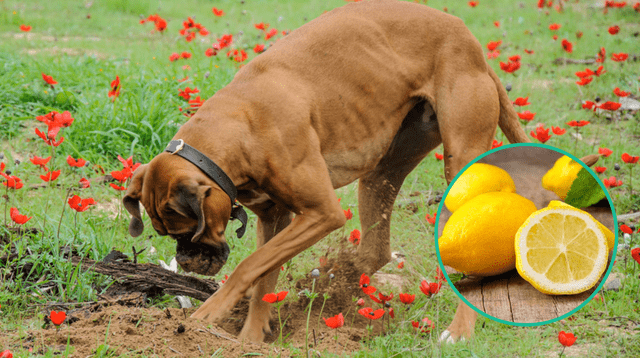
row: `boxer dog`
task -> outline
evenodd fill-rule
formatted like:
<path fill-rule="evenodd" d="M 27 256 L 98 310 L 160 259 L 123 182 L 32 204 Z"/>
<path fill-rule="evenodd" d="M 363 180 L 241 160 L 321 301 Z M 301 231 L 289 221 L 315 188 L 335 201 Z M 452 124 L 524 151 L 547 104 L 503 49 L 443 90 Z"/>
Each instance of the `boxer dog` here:
<path fill-rule="evenodd" d="M 185 271 L 208 275 L 217 274 L 230 252 L 223 233 L 231 217 L 244 221 L 237 234 L 242 235 L 246 215 L 235 199 L 257 215 L 257 249 L 237 266 L 226 283 L 191 316 L 210 322 L 220 321 L 251 288 L 249 313 L 239 338 L 261 342 L 269 328 L 270 305 L 260 299 L 275 288 L 280 266 L 345 223 L 345 217 L 334 190 L 359 179 L 358 200 L 363 236 L 357 250 L 356 265 L 366 274 L 373 274 L 390 260 L 390 221 L 394 202 L 404 179 L 430 151 L 442 143 L 444 147 L 444 170 L 447 183 L 473 158 L 490 149 L 498 125 L 511 143 L 529 141 L 499 80 L 485 59 L 482 47 L 460 19 L 420 4 L 390 0 L 372 0 L 348 4 L 320 16 L 283 38 L 238 71 L 231 83 L 216 93 L 179 130 L 165 151 L 137 169 L 123 201 L 132 217 L 129 230 L 133 237 L 140 235 L 143 227 L 139 203 L 144 206 L 154 228 L 161 235 L 168 235 L 177 241 L 177 260 Z M 472 335 L 476 312 L 462 304 L 445 334 L 449 340 Z"/>

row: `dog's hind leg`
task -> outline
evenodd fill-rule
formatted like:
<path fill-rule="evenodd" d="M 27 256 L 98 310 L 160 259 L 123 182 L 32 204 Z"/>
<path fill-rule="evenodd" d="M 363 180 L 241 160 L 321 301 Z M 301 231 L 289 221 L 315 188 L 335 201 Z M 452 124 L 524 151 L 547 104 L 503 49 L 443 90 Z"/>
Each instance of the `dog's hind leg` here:
<path fill-rule="evenodd" d="M 497 91 L 493 80 L 488 76 L 479 76 L 475 77 L 459 76 L 457 80 L 440 89 L 437 114 L 444 148 L 445 176 L 448 184 L 473 159 L 490 149 L 498 123 L 500 108 Z M 451 323 L 441 336 L 441 341 L 454 342 L 459 339 L 469 339 L 473 334 L 477 313 L 461 301 Z"/>
<path fill-rule="evenodd" d="M 422 101 L 409 112 L 386 154 L 371 172 L 360 178 L 358 196 L 362 236 L 357 252 L 356 267 L 365 273 L 372 274 L 383 266 L 388 263 L 391 258 L 390 237 L 390 221 L 394 203 L 405 178 L 420 162 L 429 152 L 441 143 L 437 122 L 430 105 Z"/>
<path fill-rule="evenodd" d="M 242 330 L 238 337 L 241 340 L 245 340 L 253 342 L 262 342 L 266 334 L 271 334 L 269 323 L 271 304 L 262 300 L 265 294 L 274 292 L 280 269 L 275 269 L 258 280 L 252 290 L 248 315 Z M 262 212 L 257 212 L 258 216 L 257 231 L 257 247 L 260 248 L 278 233 L 291 223 L 292 214 L 289 211 L 277 205 L 275 205 Z"/>

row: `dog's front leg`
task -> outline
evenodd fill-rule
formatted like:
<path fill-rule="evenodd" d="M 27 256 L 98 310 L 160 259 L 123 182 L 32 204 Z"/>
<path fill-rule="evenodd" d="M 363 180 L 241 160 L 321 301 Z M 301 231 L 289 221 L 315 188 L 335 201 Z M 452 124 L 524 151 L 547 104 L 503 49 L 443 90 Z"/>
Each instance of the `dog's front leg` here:
<path fill-rule="evenodd" d="M 271 305 L 263 300 L 264 295 L 274 291 L 280 270 L 275 269 L 259 279 L 253 288 L 250 303 L 248 315 L 242 330 L 237 338 L 254 342 L 262 342 L 266 334 L 272 333 L 269 324 Z M 257 212 L 258 217 L 257 230 L 257 248 L 262 247 L 287 226 L 291 223 L 291 213 L 287 210 L 279 206 L 274 206 L 263 212 Z"/>

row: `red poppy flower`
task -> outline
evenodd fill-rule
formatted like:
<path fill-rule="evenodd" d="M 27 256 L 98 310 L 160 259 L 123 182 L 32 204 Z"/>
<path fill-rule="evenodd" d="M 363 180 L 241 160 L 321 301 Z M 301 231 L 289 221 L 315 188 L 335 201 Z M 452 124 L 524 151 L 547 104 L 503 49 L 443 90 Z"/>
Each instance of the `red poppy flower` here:
<path fill-rule="evenodd" d="M 555 33 L 552 37 L 555 42 L 558 38 L 558 35 L 556 34 Z"/>
<path fill-rule="evenodd" d="M 118 75 L 117 75 L 115 80 L 112 81 L 110 85 L 111 87 L 111 89 L 108 94 L 108 97 L 114 97 L 114 99 L 119 96 L 120 88 L 120 80 Z"/>
<path fill-rule="evenodd" d="M 558 29 L 562 26 L 556 23 L 552 23 L 554 24 L 549 25 L 549 29 L 553 31 L 559 30 Z"/>
<path fill-rule="evenodd" d="M 270 303 L 275 303 L 283 301 L 286 297 L 288 293 L 288 291 L 282 291 L 276 294 L 274 293 L 269 293 L 264 295 L 262 299 L 264 301 Z"/>
<path fill-rule="evenodd" d="M 494 50 L 496 51 L 488 52 L 487 55 L 487 59 L 493 59 L 499 57 L 500 54 L 500 50 Z"/>
<path fill-rule="evenodd" d="M 563 346 L 568 347 L 574 344 L 576 340 L 576 338 L 573 333 L 567 333 L 563 331 L 561 331 L 558 336 L 559 341 Z"/>
<path fill-rule="evenodd" d="M 81 158 L 75 159 L 69 155 L 67 158 L 67 163 L 72 167 L 84 167 L 87 161 Z"/>
<path fill-rule="evenodd" d="M 594 75 L 595 73 L 591 70 L 588 68 L 586 68 L 585 71 L 581 71 L 575 72 L 575 75 L 581 78 L 590 77 Z"/>
<path fill-rule="evenodd" d="M 593 79 L 592 77 L 584 77 L 580 79 L 582 80 L 576 82 L 576 84 L 581 85 L 579 86 L 584 86 L 590 83 Z"/>
<path fill-rule="evenodd" d="M 341 327 L 344 325 L 344 318 L 341 312 L 339 314 L 333 317 L 329 318 L 328 319 L 323 317 L 323 321 L 324 320 L 326 325 L 331 328 L 334 329 Z"/>
<path fill-rule="evenodd" d="M 590 101 L 586 101 L 582 104 L 582 108 L 585 109 L 593 109 L 595 112 L 595 110 L 597 106 L 595 102 Z"/>
<path fill-rule="evenodd" d="M 212 48 L 208 48 L 205 52 L 205 56 L 210 57 L 217 55 L 217 51 Z"/>
<path fill-rule="evenodd" d="M 376 288 L 372 286 L 370 286 L 370 279 L 367 275 L 363 273 L 359 281 L 360 287 L 365 294 L 369 295 L 373 294 L 376 290 Z"/>
<path fill-rule="evenodd" d="M 532 103 L 528 102 L 528 97 L 523 97 L 525 98 L 519 97 L 514 101 L 513 100 L 513 104 L 517 106 L 526 106 L 530 104 Z"/>
<path fill-rule="evenodd" d="M 640 248 L 638 247 L 635 248 L 631 250 L 631 255 L 634 260 L 639 264 L 640 264 Z"/>
<path fill-rule="evenodd" d="M 415 294 L 401 293 L 400 292 L 399 297 L 400 301 L 404 304 L 409 304 L 413 303 L 415 298 Z"/>
<path fill-rule="evenodd" d="M 521 66 L 521 65 L 519 61 L 515 62 L 511 62 L 511 61 L 507 63 L 501 62 L 500 61 L 500 66 L 502 70 L 508 73 L 512 73 L 518 70 Z"/>
<path fill-rule="evenodd" d="M 269 26 L 269 24 L 268 23 L 260 22 L 262 23 L 254 24 L 254 27 L 259 30 L 265 31 Z"/>
<path fill-rule="evenodd" d="M 405 264 L 405 261 L 401 261 L 398 265 L 397 268 L 399 269 L 403 269 Z"/>
<path fill-rule="evenodd" d="M 278 33 L 277 29 L 273 28 L 270 31 L 266 32 L 265 33 L 265 40 L 268 40 L 274 36 L 278 34 Z"/>
<path fill-rule="evenodd" d="M 578 31 L 577 33 L 576 31 L 576 36 L 579 40 L 581 37 L 582 39 L 583 33 L 582 31 Z"/>
<path fill-rule="evenodd" d="M 64 322 L 66 318 L 66 313 L 63 311 L 57 312 L 52 310 L 49 317 L 52 323 L 57 326 L 61 325 Z"/>
<path fill-rule="evenodd" d="M 346 210 L 344 210 L 344 214 L 347 220 L 349 220 L 353 218 L 353 214 L 350 209 L 350 208 Z"/>
<path fill-rule="evenodd" d="M 605 157 L 606 157 L 610 156 L 613 152 L 613 151 L 605 147 L 602 147 L 598 149 L 598 153 Z"/>
<path fill-rule="evenodd" d="M 606 188 L 614 188 L 623 185 L 623 183 L 621 180 L 617 180 L 615 176 L 612 176 L 612 177 L 604 179 L 603 182 Z"/>
<path fill-rule="evenodd" d="M 559 127 L 556 127 L 552 126 L 551 128 L 553 133 L 557 135 L 563 135 L 566 131 L 567 130 Z"/>
<path fill-rule="evenodd" d="M 365 302 L 363 298 L 360 298 L 356 303 L 357 306 L 364 306 Z"/>
<path fill-rule="evenodd" d="M 582 120 L 578 121 L 572 120 L 574 121 L 567 122 L 567 125 L 574 127 L 582 127 L 587 125 L 591 122 Z"/>
<path fill-rule="evenodd" d="M 120 182 L 124 182 L 132 176 L 132 170 L 128 168 L 124 168 L 123 170 L 119 171 L 113 171 L 110 173 L 113 178 Z"/>
<path fill-rule="evenodd" d="M 179 89 L 179 96 L 181 96 L 184 100 L 188 101 L 190 98 L 191 94 L 199 93 L 199 90 L 196 88 L 192 89 L 188 87 L 187 87 L 183 90 Z"/>
<path fill-rule="evenodd" d="M 427 333 L 431 331 L 435 326 L 434 323 L 427 318 L 426 317 L 419 321 L 411 321 L 413 327 L 420 330 L 423 333 Z"/>
<path fill-rule="evenodd" d="M 17 189 L 15 190 L 22 188 L 23 186 L 22 180 L 16 176 L 8 175 L 4 173 L 0 173 L 6 180 L 1 183 L 8 188 Z"/>
<path fill-rule="evenodd" d="M 78 212 L 83 212 L 87 210 L 90 206 L 96 204 L 96 201 L 92 198 L 88 198 L 82 199 L 77 195 L 75 195 L 70 198 L 69 197 L 68 203 L 70 207 Z"/>
<path fill-rule="evenodd" d="M 224 11 L 222 9 L 218 9 L 215 7 L 213 7 L 212 10 L 213 14 L 218 17 L 220 17 L 224 15 Z"/>
<path fill-rule="evenodd" d="M 425 280 L 424 279 L 421 283 L 420 289 L 425 295 L 429 296 L 438 293 L 442 285 L 442 282 L 439 282 L 429 283 Z"/>
<path fill-rule="evenodd" d="M 625 152 L 625 153 L 622 154 L 621 158 L 625 163 L 629 164 L 633 164 L 637 163 L 640 158 L 640 156 L 633 156 Z"/>
<path fill-rule="evenodd" d="M 265 47 L 263 44 L 256 44 L 253 50 L 256 53 L 262 53 L 264 51 Z"/>
<path fill-rule="evenodd" d="M 493 23 L 495 27 L 499 28 L 500 26 L 500 22 L 498 21 L 494 21 L 494 23 Z"/>
<path fill-rule="evenodd" d="M 18 224 L 22 225 L 29 221 L 32 217 L 27 217 L 27 215 L 21 215 L 18 209 L 14 207 L 13 207 L 11 208 L 10 209 L 10 216 L 11 220 Z"/>
<path fill-rule="evenodd" d="M 32 28 L 31 26 L 27 25 L 22 24 L 24 25 L 20 25 L 20 30 L 24 32 L 29 32 Z"/>
<path fill-rule="evenodd" d="M 58 171 L 49 171 L 45 174 L 44 175 L 40 175 L 40 177 L 43 181 L 48 182 L 56 180 L 60 174 L 61 170 L 56 170 Z"/>
<path fill-rule="evenodd" d="M 189 104 L 191 109 L 194 110 L 200 108 L 204 102 L 205 101 L 201 99 L 200 96 L 197 96 L 197 97 L 188 101 Z"/>
<path fill-rule="evenodd" d="M 437 267 L 436 270 L 436 275 L 433 277 L 439 282 L 441 282 L 445 280 L 444 273 L 441 271 L 439 267 Z"/>
<path fill-rule="evenodd" d="M 614 35 L 618 33 L 620 29 L 620 27 L 616 25 L 608 28 L 608 32 L 612 35 Z"/>
<path fill-rule="evenodd" d="M 52 76 L 42 73 L 42 77 L 44 81 L 48 84 L 52 86 L 56 84 L 58 84 L 58 82 L 54 80 Z"/>
<path fill-rule="evenodd" d="M 608 101 L 604 103 L 596 106 L 599 108 L 605 110 L 609 110 L 614 111 L 620 108 L 621 106 L 621 104 L 616 102 Z"/>
<path fill-rule="evenodd" d="M 549 134 L 550 128 L 545 129 L 543 125 L 538 125 L 540 126 L 537 126 L 535 131 L 531 131 L 530 134 L 533 138 L 538 139 L 541 143 L 545 143 L 547 141 L 551 138 L 551 135 Z"/>
<path fill-rule="evenodd" d="M 83 178 L 79 180 L 79 185 L 80 183 L 81 188 L 85 189 L 90 187 L 90 181 L 83 177 Z"/>
<path fill-rule="evenodd" d="M 229 34 L 224 34 L 221 38 L 217 39 L 218 43 L 213 44 L 213 48 L 217 50 L 220 50 L 230 46 L 233 40 L 233 35 Z"/>
<path fill-rule="evenodd" d="M 616 87 L 613 91 L 615 95 L 617 95 L 619 97 L 625 97 L 629 96 L 630 92 L 627 92 L 623 91 L 618 87 Z"/>
<path fill-rule="evenodd" d="M 167 24 L 166 20 L 160 17 L 159 15 L 155 14 L 156 15 L 151 15 L 146 19 L 141 20 L 140 23 L 143 24 L 148 21 L 150 21 L 154 22 L 155 28 L 158 32 L 162 32 L 166 30 Z"/>
<path fill-rule="evenodd" d="M 601 174 L 605 172 L 607 168 L 605 167 L 596 166 L 595 168 L 594 166 L 594 170 L 599 174 Z"/>
<path fill-rule="evenodd" d="M 517 112 L 518 117 L 523 120 L 528 121 L 530 121 L 534 119 L 536 113 L 533 113 L 527 110 L 523 112 Z"/>
<path fill-rule="evenodd" d="M 495 138 L 492 143 L 492 145 L 491 149 L 493 149 L 499 147 L 503 145 L 503 141 L 498 142 Z"/>
<path fill-rule="evenodd" d="M 361 233 L 360 230 L 356 229 L 352 230 L 354 231 L 351 231 L 349 238 L 348 237 L 349 242 L 353 243 L 355 245 L 359 245 L 361 237 Z"/>
<path fill-rule="evenodd" d="M 607 71 L 603 69 L 603 68 L 602 64 L 601 66 L 597 67 L 599 68 L 593 73 L 598 77 L 602 74 L 606 73 Z"/>
<path fill-rule="evenodd" d="M 43 158 L 36 156 L 32 157 L 34 158 L 30 158 L 30 161 L 35 165 L 39 166 L 45 170 L 48 170 L 47 166 L 45 165 L 50 161 L 51 157 L 52 156 L 46 157 L 48 158 Z"/>
<path fill-rule="evenodd" d="M 518 62 L 521 60 L 521 56 L 519 55 L 514 55 L 510 57 L 508 57 L 508 59 L 509 61 Z"/>
<path fill-rule="evenodd" d="M 528 54 L 534 54 L 534 50 L 524 49 L 524 52 Z"/>
<path fill-rule="evenodd" d="M 180 54 L 180 58 L 187 59 L 192 57 L 192 54 L 186 51 L 185 51 Z"/>
<path fill-rule="evenodd" d="M 108 184 L 114 189 L 120 191 L 125 191 L 127 188 L 123 186 L 119 186 L 113 183 Z"/>
<path fill-rule="evenodd" d="M 177 53 L 172 53 L 169 58 L 169 59 L 171 62 L 176 61 L 180 59 L 180 55 Z"/>
<path fill-rule="evenodd" d="M 624 224 L 620 225 L 620 231 L 622 231 L 624 233 L 631 235 L 633 234 L 633 230 L 628 226 Z"/>
<path fill-rule="evenodd" d="M 606 51 L 604 47 L 602 47 L 599 51 L 596 58 L 596 62 L 598 63 L 602 63 L 605 61 L 606 57 Z"/>
<path fill-rule="evenodd" d="M 117 159 L 122 163 L 123 167 L 129 169 L 132 173 L 142 164 L 138 162 L 134 164 L 133 161 L 132 156 L 128 157 L 130 158 L 125 159 L 119 155 L 118 154 Z"/>
<path fill-rule="evenodd" d="M 573 44 L 566 39 L 563 39 L 561 44 L 564 50 L 569 53 L 572 53 L 573 45 Z"/>
<path fill-rule="evenodd" d="M 13 355 L 11 351 L 10 350 L 6 350 L 1 352 L 0 353 L 0 358 L 13 358 Z"/>
<path fill-rule="evenodd" d="M 489 51 L 494 51 L 497 47 L 501 45 L 502 41 L 500 40 L 496 41 L 492 41 L 488 42 L 486 46 Z"/>
<path fill-rule="evenodd" d="M 628 54 L 626 53 L 621 53 L 615 54 L 617 53 L 612 53 L 612 60 L 618 62 L 622 62 L 627 60 L 628 56 Z"/>
<path fill-rule="evenodd" d="M 374 311 L 372 307 L 366 307 L 359 310 L 358 309 L 358 313 L 367 318 L 372 320 L 376 320 L 382 317 L 385 313 L 384 309 L 378 309 Z"/>
<path fill-rule="evenodd" d="M 437 160 L 442 160 L 444 158 L 443 154 L 442 154 L 435 152 L 434 155 Z"/>
<path fill-rule="evenodd" d="M 436 217 L 436 213 L 432 214 L 427 213 L 425 216 L 426 221 L 433 225 L 434 224 L 435 224 Z"/>

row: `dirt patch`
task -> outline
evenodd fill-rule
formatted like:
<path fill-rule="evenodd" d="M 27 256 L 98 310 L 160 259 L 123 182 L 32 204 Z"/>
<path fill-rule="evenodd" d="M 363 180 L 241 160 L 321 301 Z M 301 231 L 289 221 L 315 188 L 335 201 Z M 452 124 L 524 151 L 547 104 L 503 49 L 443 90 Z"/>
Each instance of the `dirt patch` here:
<path fill-rule="evenodd" d="M 281 316 L 284 323 L 283 335 L 287 349 L 276 343 L 279 335 L 279 324 L 276 312 L 273 308 L 270 324 L 273 333 L 265 338 L 267 343 L 256 344 L 238 341 L 236 337 L 243 325 L 248 311 L 248 299 L 242 300 L 220 326 L 210 325 L 189 317 L 197 308 L 185 310 L 174 308 L 163 310 L 158 308 L 130 307 L 121 305 L 93 306 L 91 311 L 82 311 L 71 314 L 58 332 L 52 324 L 45 324 L 45 328 L 28 332 L 26 337 L 22 339 L 23 348 L 43 354 L 47 351 L 62 352 L 70 346 L 72 350 L 71 357 L 84 357 L 106 351 L 114 355 L 135 354 L 167 356 L 193 356 L 210 355 L 220 349 L 219 356 L 236 357 L 248 353 L 258 353 L 269 356 L 279 355 L 286 356 L 304 351 L 307 328 L 307 308 L 310 302 L 304 290 L 312 291 L 318 294 L 313 303 L 309 320 L 308 341 L 311 349 L 321 352 L 330 352 L 338 354 L 360 350 L 360 341 L 368 339 L 368 325 L 373 335 L 379 335 L 388 330 L 389 320 L 388 314 L 373 322 L 357 313 L 356 301 L 365 296 L 359 286 L 360 273 L 353 265 L 353 249 L 340 251 L 337 257 L 322 267 L 319 278 L 306 277 L 295 284 L 297 292 L 291 291 L 281 310 Z M 345 325 L 337 330 L 329 329 L 322 319 L 334 316 L 341 313 L 345 316 Z M 0 337 L 0 344 L 21 341 L 16 337 Z M 377 309 L 381 306 L 367 297 L 366 305 Z M 331 296 L 325 302 L 323 297 L 325 293 Z M 373 276 L 371 284 L 378 285 Z M 18 346 L 6 345 L 13 350 Z"/>

